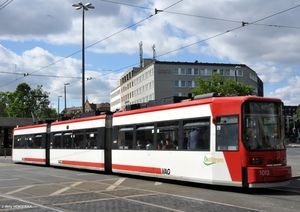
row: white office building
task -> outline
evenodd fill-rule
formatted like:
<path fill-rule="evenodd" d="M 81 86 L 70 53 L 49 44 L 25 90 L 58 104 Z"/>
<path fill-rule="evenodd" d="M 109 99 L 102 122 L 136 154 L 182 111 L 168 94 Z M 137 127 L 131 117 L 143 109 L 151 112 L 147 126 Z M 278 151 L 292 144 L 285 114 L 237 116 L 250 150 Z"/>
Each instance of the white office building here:
<path fill-rule="evenodd" d="M 122 110 L 129 104 L 144 103 L 151 100 L 175 96 L 184 96 L 188 97 L 191 93 L 191 89 L 198 87 L 196 80 L 197 76 L 205 79 L 209 79 L 213 73 L 218 73 L 222 76 L 229 77 L 237 81 L 254 87 L 253 95 L 263 96 L 263 83 L 254 70 L 243 64 L 232 64 L 210 63 L 201 63 L 197 61 L 193 62 L 174 62 L 160 61 L 149 59 L 142 59 L 140 67 L 132 68 L 121 76 L 118 86 L 110 94 L 110 99 L 111 111 Z"/>

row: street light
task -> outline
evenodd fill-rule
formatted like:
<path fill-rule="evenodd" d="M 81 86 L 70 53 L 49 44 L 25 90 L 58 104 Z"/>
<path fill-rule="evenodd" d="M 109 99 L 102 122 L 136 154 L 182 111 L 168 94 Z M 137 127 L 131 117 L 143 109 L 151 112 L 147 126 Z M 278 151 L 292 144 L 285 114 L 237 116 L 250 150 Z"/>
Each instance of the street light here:
<path fill-rule="evenodd" d="M 64 86 L 64 97 L 65 105 L 64 114 L 66 114 L 66 107 L 67 109 L 66 102 L 66 86 L 71 84 L 67 83 L 65 83 Z"/>
<path fill-rule="evenodd" d="M 237 82 L 237 73 L 236 73 L 238 68 L 239 69 L 242 67 L 240 66 L 236 66 L 235 69 L 235 82 Z"/>
<path fill-rule="evenodd" d="M 59 95 L 58 98 L 58 115 L 59 117 L 60 104 L 59 98 L 63 96 Z"/>
<path fill-rule="evenodd" d="M 85 75 L 85 56 L 84 51 L 85 53 L 84 40 L 84 14 L 85 10 L 88 11 L 88 9 L 94 9 L 95 7 L 90 3 L 86 3 L 85 6 L 82 2 L 78 2 L 78 4 L 73 4 L 72 6 L 76 8 L 76 10 L 78 10 L 82 9 L 82 111 L 84 114 L 85 110 Z"/>

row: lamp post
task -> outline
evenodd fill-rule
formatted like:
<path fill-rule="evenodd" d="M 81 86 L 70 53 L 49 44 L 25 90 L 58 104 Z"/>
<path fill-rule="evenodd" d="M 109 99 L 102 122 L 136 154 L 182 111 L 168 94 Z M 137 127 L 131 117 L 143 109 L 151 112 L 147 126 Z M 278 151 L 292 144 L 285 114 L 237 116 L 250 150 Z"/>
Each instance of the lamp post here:
<path fill-rule="evenodd" d="M 237 69 L 240 69 L 242 67 L 240 66 L 236 66 L 235 69 L 235 82 L 237 82 Z"/>
<path fill-rule="evenodd" d="M 58 98 L 58 115 L 59 117 L 60 104 L 59 98 L 63 96 L 59 95 Z"/>
<path fill-rule="evenodd" d="M 85 10 L 88 11 L 88 9 L 94 9 L 95 7 L 90 3 L 86 3 L 85 6 L 82 2 L 78 2 L 78 4 L 73 4 L 72 6 L 76 8 L 76 10 L 78 10 L 82 9 L 82 111 L 84 114 L 85 110 L 85 75 L 85 57 L 84 36 L 84 14 Z"/>
<path fill-rule="evenodd" d="M 64 86 L 64 103 L 65 101 L 64 113 L 66 116 L 66 107 L 67 109 L 66 102 L 66 86 L 71 84 L 67 83 L 65 83 Z"/>

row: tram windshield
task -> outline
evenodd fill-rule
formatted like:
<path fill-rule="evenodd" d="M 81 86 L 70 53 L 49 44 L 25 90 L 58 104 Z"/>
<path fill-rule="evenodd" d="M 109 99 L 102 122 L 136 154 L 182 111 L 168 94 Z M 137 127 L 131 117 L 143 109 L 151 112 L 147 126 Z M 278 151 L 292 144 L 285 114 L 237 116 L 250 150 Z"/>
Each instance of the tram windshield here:
<path fill-rule="evenodd" d="M 242 107 L 243 114 L 242 133 L 243 143 L 244 147 L 248 150 L 269 150 L 276 149 L 276 150 L 285 148 L 284 143 L 284 131 L 282 113 L 282 104 L 278 102 L 265 102 L 252 101 L 248 102 L 245 102 Z"/>

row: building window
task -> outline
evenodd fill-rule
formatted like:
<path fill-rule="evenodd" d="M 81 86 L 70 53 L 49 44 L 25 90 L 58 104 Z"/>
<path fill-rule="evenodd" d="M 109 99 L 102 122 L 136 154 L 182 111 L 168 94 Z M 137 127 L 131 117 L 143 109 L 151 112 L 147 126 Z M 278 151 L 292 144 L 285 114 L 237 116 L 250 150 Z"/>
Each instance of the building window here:
<path fill-rule="evenodd" d="M 194 69 L 194 75 L 199 75 L 199 70 L 198 69 Z"/>
<path fill-rule="evenodd" d="M 205 70 L 203 69 L 200 70 L 200 75 L 203 76 L 205 75 Z"/>
<path fill-rule="evenodd" d="M 192 75 L 192 70 L 193 69 L 189 68 L 187 70 L 187 75 Z"/>
<path fill-rule="evenodd" d="M 243 70 L 237 70 L 237 76 L 243 77 Z"/>
<path fill-rule="evenodd" d="M 226 76 L 230 76 L 230 70 L 225 70 L 225 74 Z"/>
<path fill-rule="evenodd" d="M 232 74 L 229 76 L 235 76 L 236 74 L 236 70 L 230 70 L 230 74 Z"/>
<path fill-rule="evenodd" d="M 177 87 L 186 87 L 186 81 L 176 80 L 174 82 L 174 86 Z"/>
<path fill-rule="evenodd" d="M 211 76 L 212 74 L 212 70 L 210 69 L 201 69 L 200 71 L 200 75 L 205 76 Z"/>
<path fill-rule="evenodd" d="M 221 69 L 220 68 L 219 73 L 222 77 L 224 75 L 224 71 L 225 70 Z"/>
<path fill-rule="evenodd" d="M 254 75 L 250 73 L 250 79 L 256 82 L 257 82 L 257 76 Z"/>
<path fill-rule="evenodd" d="M 186 75 L 186 69 L 185 68 L 181 68 L 180 71 L 180 75 Z"/>
<path fill-rule="evenodd" d="M 175 82 L 174 80 L 174 85 L 175 87 L 179 87 L 179 81 L 177 79 Z"/>
<path fill-rule="evenodd" d="M 193 85 L 192 81 L 187 81 L 187 86 L 189 87 L 193 87 Z"/>
<path fill-rule="evenodd" d="M 186 94 L 184 93 L 174 93 L 174 96 L 186 96 Z"/>
<path fill-rule="evenodd" d="M 174 75 L 179 75 L 179 70 L 180 69 L 176 68 L 174 70 Z"/>

